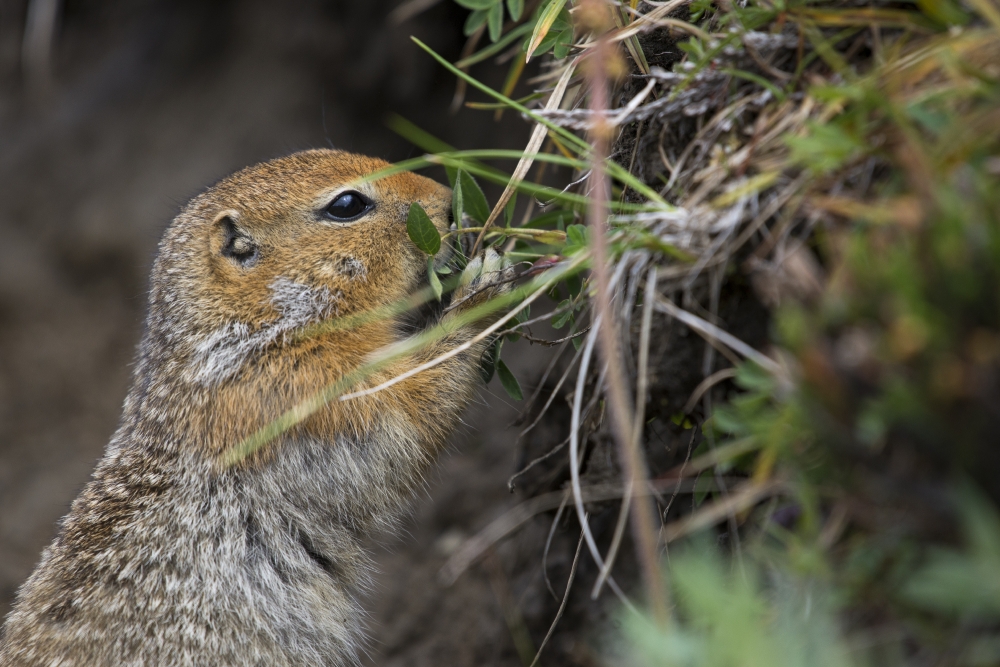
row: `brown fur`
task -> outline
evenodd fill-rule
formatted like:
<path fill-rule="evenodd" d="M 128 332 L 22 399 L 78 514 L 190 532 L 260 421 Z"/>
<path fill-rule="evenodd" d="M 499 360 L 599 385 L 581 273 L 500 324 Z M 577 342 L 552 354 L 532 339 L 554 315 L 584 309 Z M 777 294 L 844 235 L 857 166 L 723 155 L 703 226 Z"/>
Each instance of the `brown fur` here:
<path fill-rule="evenodd" d="M 426 258 L 406 236 L 409 204 L 419 201 L 442 232 L 448 228 L 449 189 L 410 172 L 351 187 L 369 196 L 375 208 L 353 224 L 325 220 L 321 210 L 352 180 L 387 166 L 384 162 L 337 151 L 306 151 L 240 171 L 194 199 L 166 230 L 152 274 L 147 326 L 122 421 L 92 479 L 75 502 L 35 572 L 23 586 L 0 639 L 0 661 L 5 665 L 340 665 L 356 663 L 362 626 L 355 591 L 367 581 L 369 564 L 360 542 L 372 528 L 392 525 L 473 394 L 483 344 L 381 392 L 345 402 L 334 401 L 243 463 L 230 468 L 223 464 L 223 453 L 287 410 L 362 364 L 370 355 L 402 336 L 398 321 L 378 320 L 305 338 L 294 334 L 314 323 L 400 301 L 426 280 Z M 453 330 L 448 337 L 366 379 L 361 386 L 375 386 L 472 338 L 484 323 Z M 500 259 L 491 251 L 466 270 L 484 272 L 476 298 L 466 300 L 445 319 L 502 290 Z M 256 261 L 244 267 L 226 252 L 256 247 Z"/>

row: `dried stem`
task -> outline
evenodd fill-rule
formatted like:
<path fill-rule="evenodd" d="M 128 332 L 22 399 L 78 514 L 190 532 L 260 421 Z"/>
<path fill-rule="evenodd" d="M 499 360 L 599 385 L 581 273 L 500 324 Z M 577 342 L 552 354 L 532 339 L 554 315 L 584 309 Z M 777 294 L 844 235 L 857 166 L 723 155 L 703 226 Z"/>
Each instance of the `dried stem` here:
<path fill-rule="evenodd" d="M 646 488 L 648 477 L 646 463 L 633 436 L 632 410 L 627 390 L 616 324 L 611 304 L 607 241 L 606 240 L 610 181 L 605 170 L 605 162 L 611 130 L 606 119 L 606 111 L 609 107 L 607 61 L 614 53 L 606 35 L 601 34 L 586 59 L 585 73 L 590 93 L 590 105 L 595 121 L 589 133 L 592 145 L 591 162 L 589 220 L 596 292 L 595 297 L 595 327 L 601 348 L 601 354 L 607 366 L 607 396 L 614 436 L 619 448 L 622 467 L 630 490 Z M 657 550 L 657 529 L 651 502 L 648 498 L 637 498 L 631 504 L 633 534 L 646 587 L 655 618 L 664 625 L 668 620 L 668 608 L 665 589 L 661 580 Z M 603 0 L 588 0 L 581 4 L 581 10 L 593 18 L 608 14 L 609 5 Z"/>
<path fill-rule="evenodd" d="M 567 605 L 568 599 L 576 573 L 582 546 L 584 539 L 581 533 L 573 560 L 565 591 L 562 600 L 555 617 L 534 658 L 529 667 L 534 667 L 538 664 L 541 654 L 554 632 L 556 626 L 563 614 Z"/>

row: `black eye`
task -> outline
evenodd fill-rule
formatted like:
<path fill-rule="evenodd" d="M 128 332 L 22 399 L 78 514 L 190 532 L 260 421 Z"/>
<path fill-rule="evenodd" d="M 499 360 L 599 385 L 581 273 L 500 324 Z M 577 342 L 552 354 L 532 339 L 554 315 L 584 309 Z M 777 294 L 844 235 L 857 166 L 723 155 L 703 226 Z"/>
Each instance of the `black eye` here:
<path fill-rule="evenodd" d="M 350 191 L 339 194 L 325 209 L 325 214 L 331 219 L 339 221 L 350 221 L 359 217 L 370 210 L 372 206 L 371 201 L 359 193 L 354 191 Z"/>

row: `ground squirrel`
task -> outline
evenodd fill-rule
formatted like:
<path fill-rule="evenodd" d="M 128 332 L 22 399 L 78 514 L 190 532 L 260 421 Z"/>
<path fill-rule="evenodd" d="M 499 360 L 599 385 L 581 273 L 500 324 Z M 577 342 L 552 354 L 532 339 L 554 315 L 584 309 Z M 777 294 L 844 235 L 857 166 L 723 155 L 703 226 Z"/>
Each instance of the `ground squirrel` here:
<path fill-rule="evenodd" d="M 361 541 L 372 529 L 392 525 L 473 395 L 485 342 L 378 393 L 344 402 L 333 402 L 238 465 L 227 468 L 222 457 L 267 422 L 362 364 L 370 354 L 406 335 L 399 320 L 377 319 L 307 337 L 294 335 L 315 322 L 400 302 L 427 280 L 427 258 L 408 238 L 406 224 L 410 204 L 419 202 L 442 233 L 450 227 L 450 189 L 424 177 L 402 172 L 370 183 L 358 178 L 388 166 L 381 161 L 332 150 L 313 150 L 241 170 L 192 200 L 166 230 L 152 273 L 147 322 L 122 420 L 93 476 L 62 521 L 59 533 L 18 595 L 0 641 L 0 663 L 7 665 L 347 665 L 357 663 L 363 613 L 355 596 L 371 572 Z M 498 254 L 489 250 L 466 267 L 457 307 L 443 316 L 442 324 L 509 286 L 509 271 Z M 485 323 L 452 327 L 448 336 L 363 380 L 372 387 L 475 337 Z"/>

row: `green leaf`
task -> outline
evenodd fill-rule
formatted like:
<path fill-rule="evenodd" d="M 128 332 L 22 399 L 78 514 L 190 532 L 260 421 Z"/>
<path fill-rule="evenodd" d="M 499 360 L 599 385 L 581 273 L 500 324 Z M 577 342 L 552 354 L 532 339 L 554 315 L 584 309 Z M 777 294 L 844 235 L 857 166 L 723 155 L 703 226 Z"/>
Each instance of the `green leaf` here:
<path fill-rule="evenodd" d="M 504 339 L 501 337 L 492 345 L 485 350 L 480 361 L 480 375 L 483 380 L 484 384 L 489 384 L 495 374 L 497 358 L 499 360 L 500 350 Z"/>
<path fill-rule="evenodd" d="M 503 19 L 503 5 L 499 0 L 489 9 L 488 18 L 488 29 L 491 42 L 497 42 L 500 38 L 502 33 Z"/>
<path fill-rule="evenodd" d="M 970 18 L 958 5 L 950 0 L 917 0 L 917 4 L 925 15 L 929 16 L 933 20 L 944 25 L 964 25 L 968 23 Z"/>
<path fill-rule="evenodd" d="M 581 245 L 585 245 L 588 243 L 587 234 L 587 228 L 583 225 L 577 224 L 573 224 L 566 227 L 567 241 L 570 243 Z"/>
<path fill-rule="evenodd" d="M 553 57 L 561 60 L 567 56 L 573 44 L 574 32 L 572 26 L 563 31 L 557 36 L 553 51 Z"/>
<path fill-rule="evenodd" d="M 507 32 L 500 40 L 455 63 L 455 65 L 463 69 L 487 59 L 503 51 L 506 47 L 525 35 L 531 30 L 532 26 L 530 23 L 524 23 Z M 502 104 L 491 105 L 488 103 L 476 103 L 478 108 L 485 108 L 488 106 L 494 106 L 494 108 L 507 108 Z M 545 93 L 536 93 L 537 97 L 532 97 L 532 99 L 538 99 L 544 97 Z M 524 100 L 523 103 L 530 100 Z"/>
<path fill-rule="evenodd" d="M 755 391 L 769 394 L 773 392 L 775 388 L 775 384 L 773 376 L 767 371 L 752 361 L 741 364 L 737 369 L 735 381 L 740 387 L 749 391 Z"/>
<path fill-rule="evenodd" d="M 466 36 L 470 36 L 485 24 L 488 18 L 488 10 L 482 9 L 473 12 L 469 15 L 464 25 L 463 31 Z"/>
<path fill-rule="evenodd" d="M 481 223 L 485 223 L 491 211 L 484 194 L 476 181 L 468 172 L 461 170 L 458 176 L 458 180 L 461 186 L 463 196 L 464 210 L 467 213 L 474 219 Z"/>
<path fill-rule="evenodd" d="M 414 201 L 410 207 L 407 222 L 407 232 L 411 240 L 416 246 L 429 255 L 434 255 L 439 251 L 441 244 L 441 238 L 439 232 L 422 207 Z"/>
<path fill-rule="evenodd" d="M 427 268 L 428 282 L 435 296 L 436 300 L 440 301 L 443 293 L 443 288 L 434 266 L 434 260 L 433 256 L 429 256 L 428 259 Z"/>
<path fill-rule="evenodd" d="M 551 324 L 554 329 L 560 329 L 566 325 L 574 315 L 573 307 L 571 309 L 569 299 L 565 299 L 559 304 L 558 308 L 566 308 L 566 310 L 553 318 Z"/>
<path fill-rule="evenodd" d="M 503 387 L 509 396 L 515 400 L 523 400 L 523 394 L 517 379 L 503 361 L 504 360 L 498 358 L 496 364 L 496 371 Z"/>
<path fill-rule="evenodd" d="M 499 4 L 501 0 L 455 0 L 456 3 L 465 8 L 471 10 L 486 10 L 491 8 L 495 4 Z"/>
<path fill-rule="evenodd" d="M 937 548 L 929 551 L 926 564 L 916 572 L 902 590 L 903 596 L 919 607 L 945 614 L 994 621 L 1000 617 L 1000 518 L 994 505 L 980 492 L 967 484 L 957 490 L 957 506 L 962 522 L 965 547 L 959 550 Z"/>
<path fill-rule="evenodd" d="M 583 286 L 583 279 L 577 274 L 567 278 L 564 283 L 572 299 L 578 296 Z M 581 303 L 577 305 L 577 309 L 581 308 L 583 304 Z"/>
<path fill-rule="evenodd" d="M 507 0 L 507 4 L 508 12 L 512 20 L 516 21 L 519 20 L 523 12 L 524 6 L 524 0 Z"/>
<path fill-rule="evenodd" d="M 827 173 L 866 152 L 870 147 L 846 128 L 836 123 L 823 124 L 812 122 L 808 124 L 810 134 L 803 137 L 789 136 L 784 139 L 791 150 L 791 159 L 818 174 Z"/>
<path fill-rule="evenodd" d="M 452 269 L 449 266 L 445 265 L 435 269 L 436 273 L 440 275 L 448 275 L 452 273 Z"/>
<path fill-rule="evenodd" d="M 588 239 L 588 230 L 584 225 L 576 224 L 571 224 L 566 229 L 567 238 L 563 251 L 563 256 L 569 256 L 587 248 L 589 244 Z"/>

